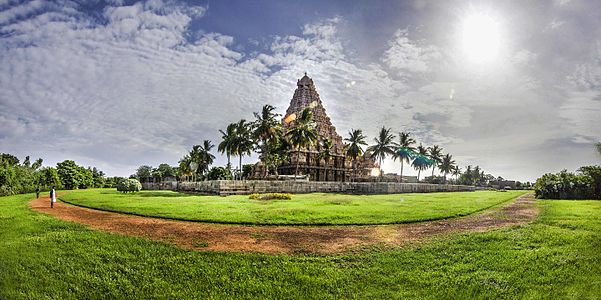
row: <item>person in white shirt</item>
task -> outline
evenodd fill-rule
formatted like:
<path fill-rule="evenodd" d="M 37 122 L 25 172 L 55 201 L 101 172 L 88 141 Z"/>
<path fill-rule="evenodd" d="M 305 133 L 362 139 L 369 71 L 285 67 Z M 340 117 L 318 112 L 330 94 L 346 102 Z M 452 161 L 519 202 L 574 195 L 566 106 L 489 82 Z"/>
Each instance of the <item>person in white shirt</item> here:
<path fill-rule="evenodd" d="M 51 204 L 51 208 L 53 208 L 54 204 L 56 201 L 56 194 L 55 187 L 53 186 L 50 192 Z"/>

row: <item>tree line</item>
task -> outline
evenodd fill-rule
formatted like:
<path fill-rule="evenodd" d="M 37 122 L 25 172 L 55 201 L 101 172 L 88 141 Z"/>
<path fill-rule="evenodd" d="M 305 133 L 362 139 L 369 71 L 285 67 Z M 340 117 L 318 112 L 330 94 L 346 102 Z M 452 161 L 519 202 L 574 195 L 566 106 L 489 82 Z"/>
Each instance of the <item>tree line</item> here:
<path fill-rule="evenodd" d="M 33 192 L 38 188 L 42 191 L 46 191 L 54 187 L 58 189 L 81 189 L 90 188 L 113 187 L 123 178 L 119 177 L 106 177 L 105 173 L 95 167 L 85 167 L 78 165 L 73 160 L 66 160 L 57 164 L 56 167 L 43 166 L 43 159 L 39 158 L 32 162 L 27 155 L 22 163 L 16 156 L 6 153 L 0 153 L 0 195 L 8 195 Z"/>
<path fill-rule="evenodd" d="M 220 130 L 221 140 L 216 146 L 210 140 L 204 140 L 202 144 L 192 146 L 191 150 L 180 159 L 177 167 L 173 167 L 173 176 L 186 181 L 221 179 L 241 179 L 249 177 L 253 165 L 242 165 L 242 157 L 257 153 L 264 165 L 264 177 L 271 175 L 278 175 L 277 169 L 281 164 L 290 159 L 290 152 L 300 154 L 299 150 L 314 146 L 318 150 L 317 163 L 324 162 L 326 166 L 334 154 L 332 141 L 318 135 L 312 111 L 309 106 L 299 113 L 287 116 L 284 120 L 287 128 L 279 121 L 281 115 L 274 112 L 276 108 L 268 104 L 263 106 L 260 112 L 253 113 L 255 119 L 248 122 L 245 118 L 232 123 Z M 422 181 L 437 183 L 447 183 L 449 175 L 454 176 L 453 183 L 476 185 L 485 185 L 500 179 L 484 172 L 478 167 L 468 166 L 464 173 L 449 153 L 443 153 L 443 148 L 437 145 L 427 147 L 415 140 L 409 132 L 400 132 L 397 137 L 390 128 L 383 126 L 371 144 L 367 143 L 367 138 L 362 129 L 351 129 L 345 138 L 344 153 L 352 163 L 353 177 L 357 177 L 357 160 L 364 155 L 378 161 L 380 179 L 384 175 L 381 169 L 384 160 L 391 158 L 400 163 L 400 174 L 396 180 L 402 183 L 405 164 L 418 171 L 417 180 L 421 181 L 421 174 L 431 169 L 431 174 Z M 216 150 L 227 157 L 226 167 L 211 167 L 215 158 L 212 151 Z M 144 172 L 137 171 L 135 177 L 160 179 L 162 174 L 153 177 L 153 170 L 160 171 L 149 166 L 143 166 Z M 238 158 L 238 166 L 233 168 L 232 162 L 233 158 Z M 298 163 L 295 168 L 295 175 L 298 175 Z M 437 170 L 443 176 L 434 176 Z"/>

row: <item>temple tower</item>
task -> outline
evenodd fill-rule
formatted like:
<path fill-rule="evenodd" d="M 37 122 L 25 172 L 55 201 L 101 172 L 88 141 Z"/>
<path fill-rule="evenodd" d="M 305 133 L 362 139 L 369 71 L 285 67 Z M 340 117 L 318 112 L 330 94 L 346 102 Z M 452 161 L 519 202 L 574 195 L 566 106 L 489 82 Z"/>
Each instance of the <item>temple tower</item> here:
<path fill-rule="evenodd" d="M 309 179 L 313 181 L 350 181 L 352 175 L 352 163 L 345 157 L 344 143 L 342 138 L 337 132 L 326 112 L 312 79 L 306 75 L 297 81 L 297 87 L 282 122 L 284 129 L 287 130 L 294 125 L 295 116 L 299 115 L 307 107 L 311 108 L 319 139 L 316 144 L 308 148 L 301 149 L 298 155 L 299 174 L 305 175 L 309 175 Z M 290 160 L 278 168 L 278 173 L 284 175 L 293 175 L 295 172 L 297 156 L 297 149 L 290 150 Z M 333 156 L 328 162 L 322 159 L 317 159 L 319 152 L 319 146 L 324 139 L 330 140 L 333 146 L 332 150 Z M 363 176 L 365 172 L 359 172 L 358 175 Z M 364 166 L 368 164 L 363 163 Z"/>

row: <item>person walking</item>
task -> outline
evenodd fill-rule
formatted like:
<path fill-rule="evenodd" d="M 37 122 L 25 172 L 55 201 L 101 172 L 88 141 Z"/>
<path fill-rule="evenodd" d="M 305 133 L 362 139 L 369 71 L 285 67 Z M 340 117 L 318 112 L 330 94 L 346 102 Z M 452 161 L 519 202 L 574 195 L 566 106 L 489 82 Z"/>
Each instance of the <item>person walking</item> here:
<path fill-rule="evenodd" d="M 54 204 L 56 201 L 56 194 L 55 187 L 53 186 L 50 192 L 51 204 L 51 208 L 53 208 Z"/>
<path fill-rule="evenodd" d="M 36 199 L 39 198 L 40 189 L 39 185 L 37 185 L 35 191 L 36 195 Z"/>

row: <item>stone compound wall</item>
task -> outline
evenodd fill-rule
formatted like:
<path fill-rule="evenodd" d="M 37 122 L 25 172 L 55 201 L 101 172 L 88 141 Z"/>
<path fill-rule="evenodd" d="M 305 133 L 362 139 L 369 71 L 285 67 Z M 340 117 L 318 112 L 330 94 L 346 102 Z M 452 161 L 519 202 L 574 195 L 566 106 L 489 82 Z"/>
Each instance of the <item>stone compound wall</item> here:
<path fill-rule="evenodd" d="M 220 181 L 184 182 L 165 182 L 161 184 L 143 183 L 143 189 L 154 190 L 158 189 L 175 190 L 183 192 L 188 192 L 218 195 L 228 195 L 243 194 L 276 192 L 297 194 L 318 192 L 333 193 L 366 194 L 420 193 L 437 192 L 472 191 L 476 189 L 472 186 L 450 185 L 434 184 L 406 183 L 366 182 L 326 182 L 304 181 L 266 181 L 256 180 L 234 181 L 218 180 Z"/>

